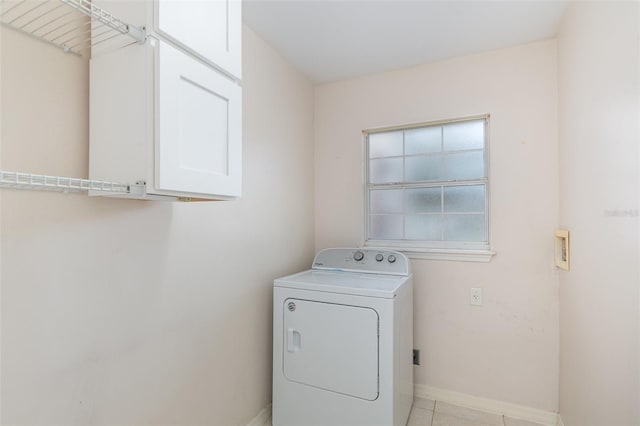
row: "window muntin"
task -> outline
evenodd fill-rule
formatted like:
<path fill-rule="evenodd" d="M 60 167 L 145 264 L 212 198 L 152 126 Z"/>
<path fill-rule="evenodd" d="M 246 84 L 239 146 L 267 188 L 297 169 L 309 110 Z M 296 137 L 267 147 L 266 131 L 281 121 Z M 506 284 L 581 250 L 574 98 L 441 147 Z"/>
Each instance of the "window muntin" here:
<path fill-rule="evenodd" d="M 366 176 L 366 239 L 368 244 L 429 248 L 458 248 L 485 249 L 489 248 L 488 233 L 488 206 L 487 133 L 488 116 L 474 118 L 384 130 L 366 132 L 367 171 Z"/>

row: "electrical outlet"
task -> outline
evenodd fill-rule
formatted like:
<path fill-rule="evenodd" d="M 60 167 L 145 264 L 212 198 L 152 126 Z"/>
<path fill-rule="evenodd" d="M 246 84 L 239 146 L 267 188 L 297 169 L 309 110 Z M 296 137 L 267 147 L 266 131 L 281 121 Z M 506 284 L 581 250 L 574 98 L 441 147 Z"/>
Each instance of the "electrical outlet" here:
<path fill-rule="evenodd" d="M 470 304 L 474 306 L 482 306 L 483 304 L 483 289 L 481 288 L 471 288 L 470 291 Z"/>
<path fill-rule="evenodd" d="M 418 349 L 413 349 L 413 364 L 416 365 L 420 365 L 420 350 Z"/>

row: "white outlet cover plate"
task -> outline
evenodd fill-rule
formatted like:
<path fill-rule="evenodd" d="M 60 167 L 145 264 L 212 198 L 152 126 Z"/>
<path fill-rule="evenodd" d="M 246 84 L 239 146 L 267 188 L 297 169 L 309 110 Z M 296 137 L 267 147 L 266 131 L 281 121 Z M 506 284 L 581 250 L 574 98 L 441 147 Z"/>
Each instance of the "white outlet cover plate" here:
<path fill-rule="evenodd" d="M 470 304 L 474 306 L 482 306 L 483 304 L 483 293 L 482 288 L 471 288 L 470 291 Z"/>

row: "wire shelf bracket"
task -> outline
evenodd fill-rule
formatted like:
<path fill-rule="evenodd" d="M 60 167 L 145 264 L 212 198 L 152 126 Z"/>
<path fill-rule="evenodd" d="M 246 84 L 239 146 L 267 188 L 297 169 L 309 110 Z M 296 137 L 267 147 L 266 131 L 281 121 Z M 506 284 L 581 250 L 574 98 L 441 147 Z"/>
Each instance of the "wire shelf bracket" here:
<path fill-rule="evenodd" d="M 143 44 L 147 38 L 145 28 L 131 25 L 125 22 L 88 0 L 0 0 L 0 24 L 61 48 L 65 52 L 80 56 L 89 57 L 92 49 L 101 44 L 115 45 L 114 40 L 123 39 L 121 47 L 136 43 Z"/>
<path fill-rule="evenodd" d="M 0 188 L 41 190 L 61 192 L 66 193 L 88 191 L 96 191 L 104 193 L 125 194 L 140 192 L 141 189 L 139 184 L 133 185 L 115 182 L 104 181 L 65 177 L 42 175 L 37 174 L 5 171 L 0 170 Z M 144 194 L 144 184 L 142 184 L 142 191 Z"/>

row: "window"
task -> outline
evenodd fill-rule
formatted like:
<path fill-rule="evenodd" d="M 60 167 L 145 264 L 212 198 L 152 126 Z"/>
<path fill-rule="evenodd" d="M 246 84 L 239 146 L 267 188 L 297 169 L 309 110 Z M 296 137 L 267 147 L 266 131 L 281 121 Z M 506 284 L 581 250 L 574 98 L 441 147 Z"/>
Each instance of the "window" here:
<path fill-rule="evenodd" d="M 366 141 L 366 244 L 412 249 L 447 249 L 488 250 L 488 189 L 487 136 L 488 116 L 396 128 L 365 131 Z"/>

